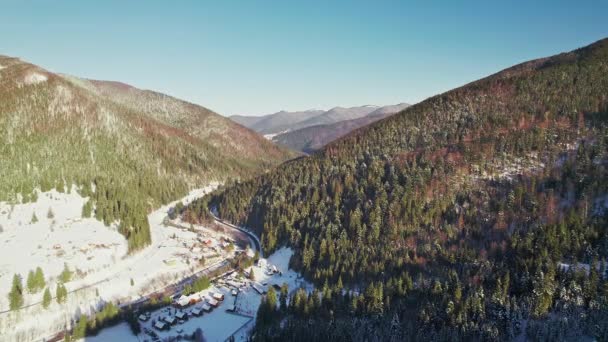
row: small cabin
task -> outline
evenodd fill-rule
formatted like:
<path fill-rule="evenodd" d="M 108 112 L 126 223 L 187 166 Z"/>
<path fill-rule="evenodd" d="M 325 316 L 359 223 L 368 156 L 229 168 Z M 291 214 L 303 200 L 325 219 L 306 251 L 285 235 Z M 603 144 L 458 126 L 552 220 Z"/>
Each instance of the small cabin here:
<path fill-rule="evenodd" d="M 266 292 L 265 288 L 257 284 L 252 284 L 252 287 L 261 295 L 266 293 Z"/>
<path fill-rule="evenodd" d="M 187 319 L 187 317 L 186 313 L 185 313 L 181 311 L 180 311 L 175 314 L 175 318 L 179 319 L 177 320 L 182 320 Z"/>
<path fill-rule="evenodd" d="M 182 295 L 177 301 L 177 305 L 181 307 L 185 307 L 189 305 L 190 303 L 190 299 L 188 296 Z"/>
<path fill-rule="evenodd" d="M 191 314 L 198 317 L 202 315 L 203 314 L 203 310 L 204 309 L 196 307 L 198 308 L 194 308 L 191 312 Z"/>
<path fill-rule="evenodd" d="M 154 328 L 161 331 L 166 329 L 167 327 L 166 323 L 165 323 L 161 321 L 157 321 L 154 325 Z"/>
<path fill-rule="evenodd" d="M 211 305 L 213 307 L 218 307 L 219 305 L 219 301 L 213 298 L 212 298 L 208 300 L 209 305 Z"/>

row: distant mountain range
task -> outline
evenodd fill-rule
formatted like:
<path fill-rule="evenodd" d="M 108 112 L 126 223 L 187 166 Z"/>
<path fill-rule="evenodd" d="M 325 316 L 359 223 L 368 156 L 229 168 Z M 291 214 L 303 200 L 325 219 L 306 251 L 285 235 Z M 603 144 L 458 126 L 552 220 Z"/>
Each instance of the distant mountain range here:
<path fill-rule="evenodd" d="M 293 112 L 282 111 L 277 113 L 257 117 L 247 116 L 233 116 L 229 118 L 264 135 L 269 139 L 295 150 L 306 152 L 311 152 L 357 128 L 364 126 L 407 108 L 408 104 L 402 103 L 400 104 L 380 107 L 369 105 L 348 108 L 336 107 L 326 111 L 320 110 L 312 110 Z"/>

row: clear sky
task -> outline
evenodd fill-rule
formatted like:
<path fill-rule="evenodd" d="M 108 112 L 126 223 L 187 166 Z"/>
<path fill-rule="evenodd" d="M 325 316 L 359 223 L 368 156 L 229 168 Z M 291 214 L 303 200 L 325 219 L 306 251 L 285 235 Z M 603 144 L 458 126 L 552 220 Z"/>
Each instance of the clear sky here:
<path fill-rule="evenodd" d="M 282 109 L 293 110 L 374 104 L 413 103 L 523 61 L 574 49 L 608 36 L 608 1 L 487 1 L 382 1 L 329 1 L 236 1 L 226 0 L 202 1 L 50 1 L 0 0 L 0 54 L 20 57 L 50 70 L 89 78 L 121 81 L 143 88 L 164 92 L 205 106 L 225 115 L 271 113 Z"/>

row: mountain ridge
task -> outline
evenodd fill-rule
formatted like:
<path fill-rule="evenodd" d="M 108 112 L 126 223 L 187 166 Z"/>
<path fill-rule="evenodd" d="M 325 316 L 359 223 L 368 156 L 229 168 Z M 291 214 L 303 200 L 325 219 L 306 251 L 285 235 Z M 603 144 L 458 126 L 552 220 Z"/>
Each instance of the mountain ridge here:
<path fill-rule="evenodd" d="M 229 177 L 247 177 L 256 172 L 262 172 L 293 155 L 267 141 L 254 132 L 203 107 L 156 92 L 138 89 L 119 82 L 93 81 L 54 73 L 15 57 L 1 56 L 0 62 L 0 166 L 4 173 L 0 183 L 0 200 L 17 201 L 36 201 L 36 187 L 46 191 L 52 188 L 62 190 L 71 188 L 71 184 L 76 184 L 85 196 L 91 197 L 95 216 L 107 224 L 119 219 L 123 224 L 122 233 L 128 238 L 130 250 L 135 250 L 145 246 L 149 239 L 146 212 L 186 193 L 188 189 L 205 184 L 212 180 L 223 180 Z"/>
<path fill-rule="evenodd" d="M 407 108 L 410 104 L 401 103 L 401 104 L 379 107 L 362 117 L 348 120 L 343 120 L 328 124 L 322 124 L 305 127 L 278 134 L 272 137 L 272 141 L 290 148 L 294 150 L 310 153 L 343 136 L 355 129 L 365 126 L 374 122 L 385 118 Z"/>
<path fill-rule="evenodd" d="M 358 129 L 334 141 L 309 156 L 288 161 L 272 171 L 244 182 L 232 183 L 193 203 L 183 214 L 194 221 L 205 221 L 212 207 L 221 218 L 256 230 L 267 253 L 286 245 L 296 251 L 289 264 L 318 287 L 311 295 L 300 290 L 290 297 L 288 309 L 268 313 L 263 305 L 258 313 L 268 318 L 256 327 L 256 339 L 293 340 L 304 334 L 310 339 L 364 339 L 399 340 L 418 339 L 441 340 L 510 340 L 519 336 L 536 337 L 548 326 L 559 336 L 587 336 L 604 337 L 608 323 L 608 292 L 603 289 L 608 261 L 608 212 L 603 204 L 608 190 L 608 39 L 604 39 L 567 53 L 525 62 L 422 101 L 394 115 Z M 590 271 L 577 274 L 566 269 L 582 261 Z M 526 317 L 526 330 L 521 332 L 522 317 Z M 571 297 L 573 288 L 586 289 Z M 560 329 L 567 320 L 568 332 Z"/>

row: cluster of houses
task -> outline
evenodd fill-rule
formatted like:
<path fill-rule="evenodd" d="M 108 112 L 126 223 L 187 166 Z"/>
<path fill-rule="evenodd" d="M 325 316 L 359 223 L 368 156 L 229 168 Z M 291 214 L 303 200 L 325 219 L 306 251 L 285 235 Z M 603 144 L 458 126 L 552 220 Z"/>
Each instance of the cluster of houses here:
<path fill-rule="evenodd" d="M 218 307 L 224 299 L 224 295 L 220 293 L 214 293 L 204 294 L 203 291 L 187 296 L 183 295 L 176 300 L 173 304 L 174 308 L 169 307 L 164 309 L 165 315 L 161 316 L 155 321 L 153 321 L 152 327 L 160 331 L 169 329 L 176 324 L 184 324 L 189 318 L 202 316 L 205 312 L 209 312 Z M 148 312 L 139 315 L 138 319 L 143 322 L 147 322 L 151 318 L 151 314 Z"/>
<path fill-rule="evenodd" d="M 188 295 L 182 294 L 174 297 L 172 306 L 162 309 L 164 314 L 152 320 L 152 328 L 160 331 L 172 329 L 170 328 L 177 324 L 182 324 L 190 318 L 195 317 L 199 317 L 207 313 L 211 312 L 222 304 L 224 300 L 224 293 L 229 293 L 235 297 L 241 292 L 250 287 L 254 289 L 260 295 L 266 294 L 269 286 L 272 286 L 279 290 L 280 284 L 269 284 L 265 281 L 259 282 L 249 280 L 249 272 L 253 272 L 253 268 L 245 272 L 245 278 L 241 277 L 236 271 L 229 272 L 213 282 L 213 286 L 222 291 L 215 290 L 213 291 L 205 290 Z M 266 259 L 259 259 L 256 264 L 257 267 L 262 269 L 266 275 L 271 276 L 281 273 L 275 265 L 268 264 Z M 213 245 L 214 249 L 224 247 L 215 240 L 210 238 L 205 240 L 199 241 L 205 245 Z M 150 312 L 140 314 L 138 318 L 141 322 L 146 322 L 151 319 Z M 235 305 L 230 305 L 226 311 L 235 312 Z M 231 240 L 225 239 L 222 243 L 229 244 Z"/>
<path fill-rule="evenodd" d="M 218 238 L 207 232 L 198 232 L 195 240 L 191 239 L 184 239 L 178 236 L 172 237 L 177 240 L 187 251 L 173 254 L 173 257 L 163 260 L 164 263 L 169 266 L 174 266 L 177 262 L 181 260 L 184 262 L 196 262 L 204 258 L 208 260 L 222 256 L 230 245 L 234 243 L 234 240 L 228 237 L 223 236 Z"/>
<path fill-rule="evenodd" d="M 176 300 L 174 304 L 175 306 L 183 309 L 189 306 L 194 305 L 198 303 L 203 303 L 202 308 L 208 307 L 210 308 L 214 308 L 219 306 L 220 302 L 224 300 L 224 295 L 218 292 L 212 292 L 208 294 L 205 294 L 206 291 L 201 291 L 187 296 L 183 295 Z M 210 310 L 204 310 L 209 312 Z"/>

